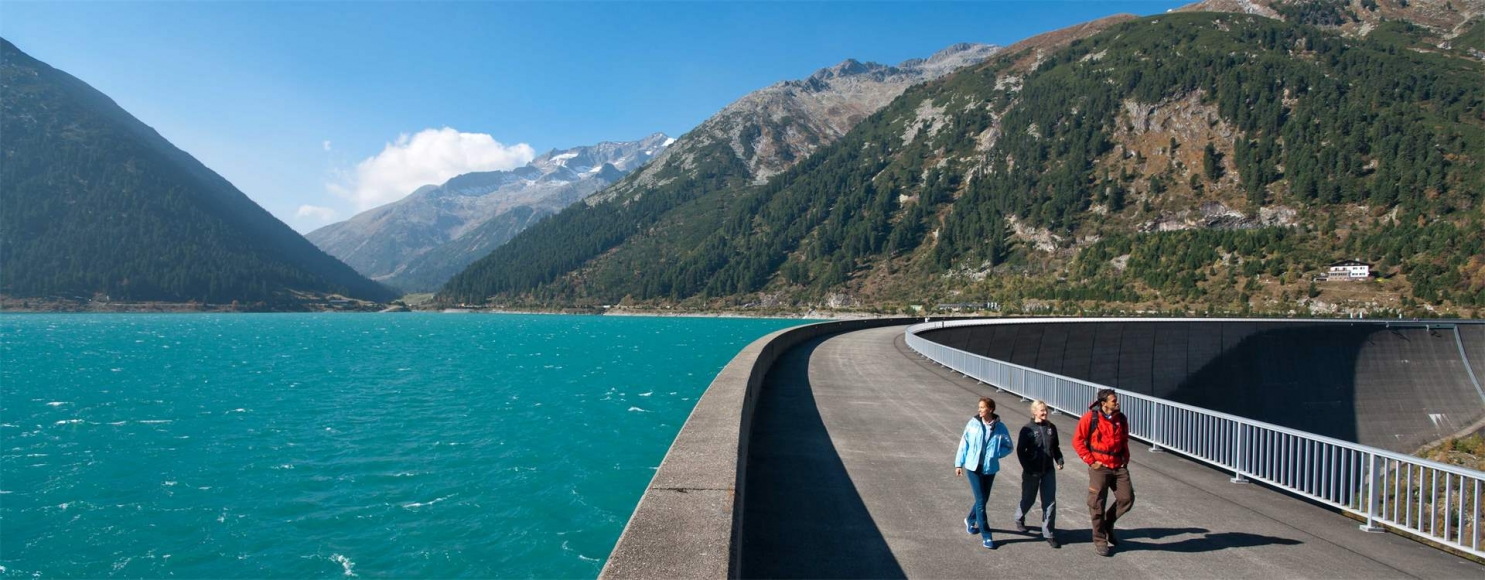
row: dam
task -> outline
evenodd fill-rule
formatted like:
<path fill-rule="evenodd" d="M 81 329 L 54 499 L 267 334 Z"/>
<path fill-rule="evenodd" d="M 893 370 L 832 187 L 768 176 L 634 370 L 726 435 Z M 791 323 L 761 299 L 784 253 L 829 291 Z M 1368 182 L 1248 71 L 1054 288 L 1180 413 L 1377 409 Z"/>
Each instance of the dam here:
<path fill-rule="evenodd" d="M 839 321 L 780 331 L 752 344 L 719 374 L 678 436 L 603 570 L 602 577 L 964 577 L 1022 573 L 1127 577 L 1485 577 L 1480 561 L 1480 471 L 1433 465 L 1401 455 L 1433 440 L 1477 429 L 1485 408 L 1479 385 L 1485 325 L 1466 321 L 1357 321 L 1037 319 L 922 323 L 918 320 Z M 1124 394 L 1134 436 L 1131 472 L 1137 497 L 1135 508 L 1120 524 L 1122 542 L 1109 559 L 1093 553 L 1085 503 L 1087 474 L 1063 436 L 1069 468 L 1057 473 L 1060 551 L 1010 527 L 1019 491 L 1019 465 L 1004 460 L 987 508 L 1000 549 L 988 552 L 962 530 L 968 485 L 953 474 L 952 455 L 961 428 L 980 396 L 991 396 L 1014 433 L 1029 417 L 1022 393 L 1044 392 L 1072 413 L 1092 398 L 1075 390 L 1091 384 L 1115 386 Z M 1066 435 L 1072 433 L 1077 416 L 1064 413 L 1051 418 Z M 1149 418 L 1166 420 L 1144 436 L 1139 424 Z M 1433 499 L 1414 490 L 1432 477 Z M 1205 427 L 1200 438 L 1174 428 Z M 1203 452 L 1236 442 L 1237 451 Z M 1160 412 L 1144 411 L 1144 400 L 1160 405 Z"/>
<path fill-rule="evenodd" d="M 1485 378 L 1485 323 L 1459 322 L 1285 321 L 1155 321 L 1133 320 L 1028 323 L 953 327 L 921 333 L 923 338 L 952 348 L 1067 377 L 1407 454 L 1426 444 L 1472 429 L 1485 419 L 1485 395 L 1478 381 Z"/>

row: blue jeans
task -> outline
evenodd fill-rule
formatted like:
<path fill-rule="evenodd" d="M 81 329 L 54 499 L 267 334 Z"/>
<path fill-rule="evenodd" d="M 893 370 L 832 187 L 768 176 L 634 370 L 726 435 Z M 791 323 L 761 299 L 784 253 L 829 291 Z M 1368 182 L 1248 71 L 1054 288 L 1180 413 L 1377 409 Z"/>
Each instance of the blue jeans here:
<path fill-rule="evenodd" d="M 966 468 L 965 473 L 969 482 L 974 499 L 970 512 L 966 520 L 973 520 L 980 530 L 983 539 L 992 540 L 992 535 L 988 527 L 988 522 L 986 517 L 985 506 L 994 483 L 996 474 L 982 474 Z"/>

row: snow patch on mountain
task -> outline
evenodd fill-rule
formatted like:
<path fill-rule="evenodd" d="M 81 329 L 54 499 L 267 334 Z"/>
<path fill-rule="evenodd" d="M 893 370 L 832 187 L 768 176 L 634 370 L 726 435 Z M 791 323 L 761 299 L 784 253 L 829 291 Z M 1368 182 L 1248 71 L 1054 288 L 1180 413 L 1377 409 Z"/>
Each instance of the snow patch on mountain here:
<path fill-rule="evenodd" d="M 398 276 L 416 258 L 444 244 L 458 239 L 497 217 L 522 207 L 538 215 L 549 215 L 604 188 L 663 153 L 675 140 L 659 132 L 638 141 L 610 142 L 543 153 L 524 166 L 512 170 L 468 173 L 456 176 L 439 185 L 425 185 L 399 201 L 365 211 L 348 220 L 315 230 L 305 237 L 367 277 L 398 285 Z M 490 249 L 477 244 L 462 244 L 473 252 L 486 252 Z M 468 256 L 456 256 L 448 259 L 461 260 Z M 406 290 L 432 290 L 421 287 Z"/>

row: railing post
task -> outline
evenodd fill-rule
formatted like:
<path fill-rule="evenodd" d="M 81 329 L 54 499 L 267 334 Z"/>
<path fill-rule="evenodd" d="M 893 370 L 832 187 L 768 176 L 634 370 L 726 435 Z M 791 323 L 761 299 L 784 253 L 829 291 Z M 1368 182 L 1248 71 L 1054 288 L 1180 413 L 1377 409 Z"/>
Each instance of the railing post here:
<path fill-rule="evenodd" d="M 1244 431 L 1245 425 L 1238 423 L 1235 426 L 1234 458 L 1233 462 L 1234 468 L 1234 477 L 1230 478 L 1231 483 L 1245 484 L 1250 482 L 1244 475 L 1244 453 L 1245 449 L 1244 442 Z"/>
<path fill-rule="evenodd" d="M 1153 453 L 1162 453 L 1163 450 L 1158 443 L 1161 439 L 1155 435 L 1164 427 L 1162 422 L 1159 418 L 1155 418 L 1151 420 L 1152 428 L 1150 435 L 1151 445 L 1149 451 Z M 1156 405 L 1147 405 L 1146 409 L 1147 411 L 1146 415 L 1152 417 L 1159 417 L 1162 406 Z"/>
<path fill-rule="evenodd" d="M 1363 531 L 1375 533 L 1386 531 L 1381 527 L 1376 525 L 1375 518 L 1380 498 L 1380 485 L 1379 487 L 1380 476 L 1377 464 L 1378 458 L 1375 453 L 1369 453 L 1366 476 L 1367 494 L 1366 522 L 1358 527 Z"/>

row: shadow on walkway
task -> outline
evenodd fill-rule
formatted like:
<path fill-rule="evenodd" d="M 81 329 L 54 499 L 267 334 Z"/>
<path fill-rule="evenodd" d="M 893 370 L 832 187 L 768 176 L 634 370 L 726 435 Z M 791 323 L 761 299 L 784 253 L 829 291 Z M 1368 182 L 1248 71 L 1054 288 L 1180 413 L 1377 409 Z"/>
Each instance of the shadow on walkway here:
<path fill-rule="evenodd" d="M 1300 540 L 1241 532 L 1222 532 L 1212 533 L 1206 528 L 1136 528 L 1115 530 L 1121 543 L 1117 546 L 1116 551 L 1160 551 L 1180 553 L 1195 553 L 1210 552 L 1232 548 L 1243 548 L 1272 545 L 1289 546 L 1303 544 Z M 1065 544 L 1092 544 L 1091 530 L 1085 529 L 1059 530 L 1057 538 Z M 1004 544 L 1025 541 L 1041 541 L 1041 535 L 1033 535 L 1027 540 L 1026 535 L 1013 533 Z M 1169 543 L 1148 541 L 1187 535 L 1198 535 Z"/>
<path fill-rule="evenodd" d="M 742 542 L 741 576 L 747 578 L 906 578 L 849 477 L 819 415 L 808 378 L 808 360 L 824 338 L 799 345 L 783 356 L 768 373 L 755 410 L 747 464 Z"/>
<path fill-rule="evenodd" d="M 1172 543 L 1150 543 L 1134 541 L 1124 537 L 1137 538 L 1135 534 L 1124 534 L 1119 537 L 1124 541 L 1117 547 L 1122 550 L 1141 550 L 1183 553 L 1197 553 L 1210 552 L 1233 548 L 1245 548 L 1272 545 L 1282 545 L 1289 546 L 1303 544 L 1300 540 L 1241 532 L 1219 532 L 1217 533 L 1207 533 L 1199 537 L 1185 539 Z"/>

